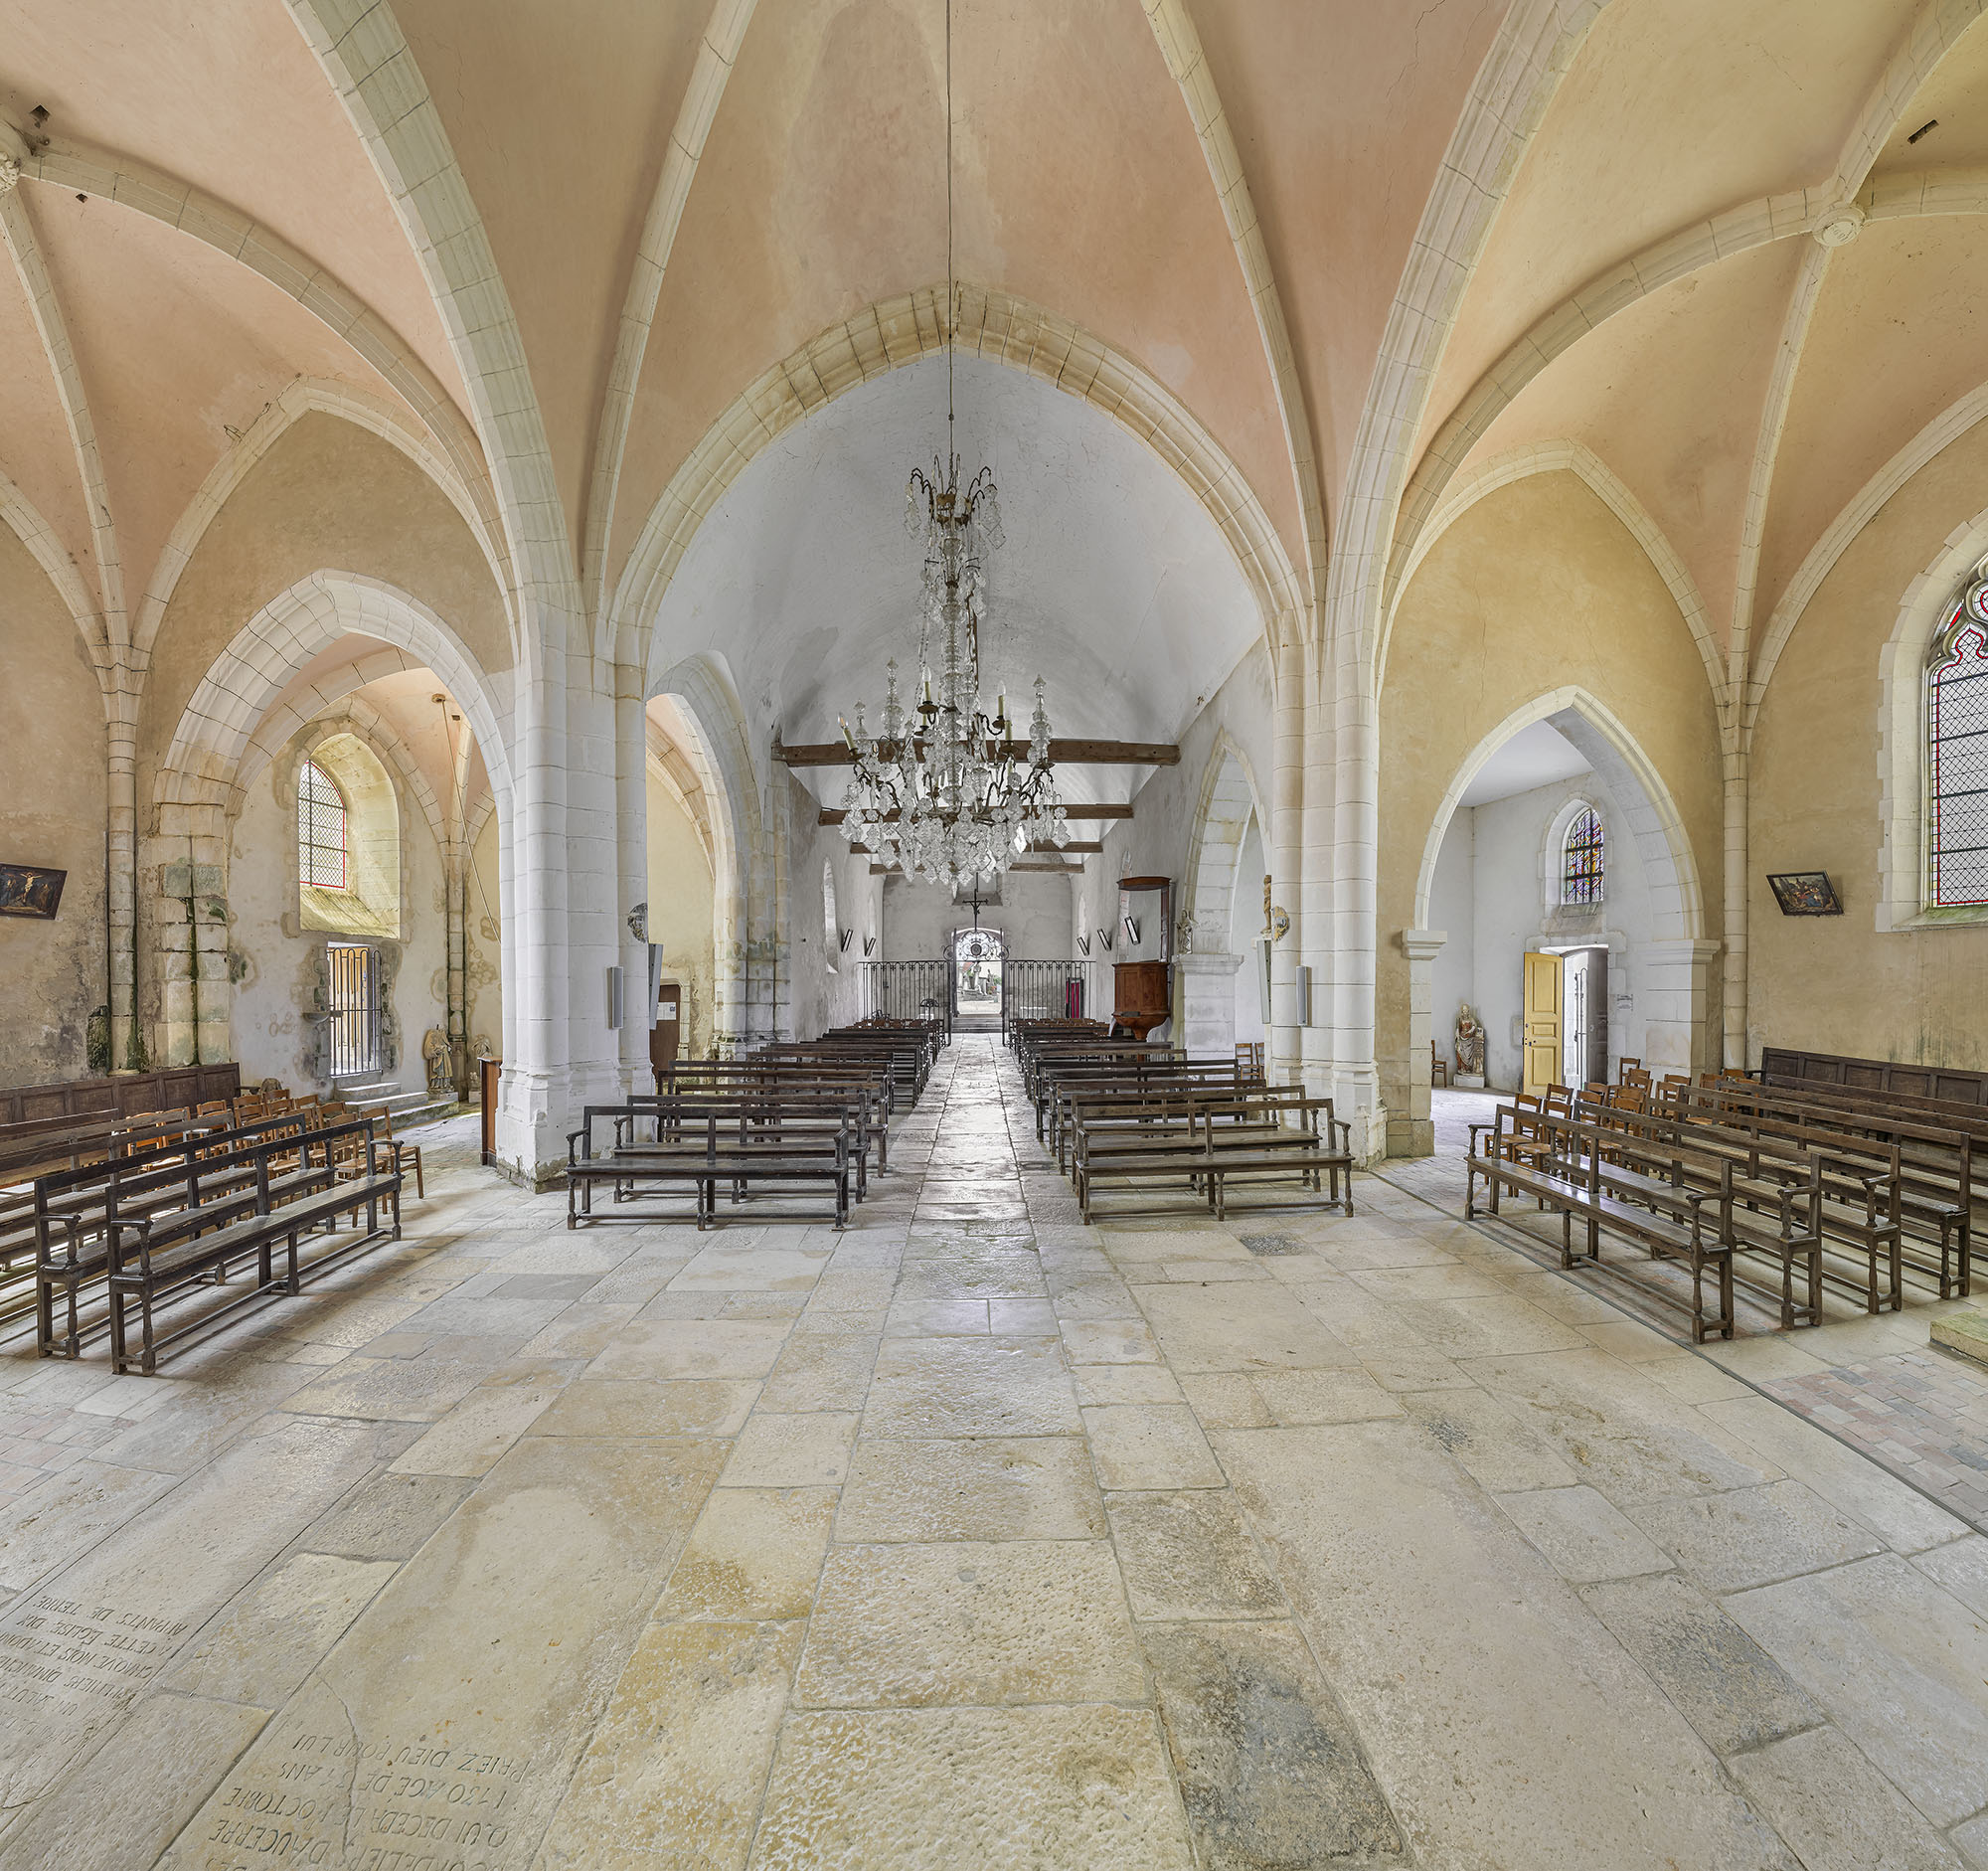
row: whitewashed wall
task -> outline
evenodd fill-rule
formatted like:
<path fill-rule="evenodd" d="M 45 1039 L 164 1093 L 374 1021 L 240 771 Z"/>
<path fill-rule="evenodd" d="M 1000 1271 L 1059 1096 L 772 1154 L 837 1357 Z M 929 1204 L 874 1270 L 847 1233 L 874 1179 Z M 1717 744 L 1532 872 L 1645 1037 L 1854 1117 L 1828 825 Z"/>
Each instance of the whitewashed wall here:
<path fill-rule="evenodd" d="M 982 908 L 980 926 L 1003 933 L 1010 957 L 1032 959 L 1066 959 L 1076 952 L 1072 945 L 1072 883 L 1047 873 L 1009 873 L 1000 880 L 1000 903 Z M 894 876 L 883 880 L 885 940 L 879 954 L 894 961 L 943 957 L 948 934 L 973 922 L 971 905 L 955 905 L 948 891 L 928 883 Z"/>

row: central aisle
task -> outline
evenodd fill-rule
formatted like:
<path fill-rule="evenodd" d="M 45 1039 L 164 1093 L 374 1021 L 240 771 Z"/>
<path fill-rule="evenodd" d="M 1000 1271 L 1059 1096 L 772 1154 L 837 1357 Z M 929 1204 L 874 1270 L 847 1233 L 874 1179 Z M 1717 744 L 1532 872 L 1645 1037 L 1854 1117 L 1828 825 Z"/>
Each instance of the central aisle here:
<path fill-rule="evenodd" d="M 1384 1180 L 1361 1178 L 1359 1216 L 1282 1211 L 1219 1225 L 1191 1214 L 1086 1227 L 1038 1144 L 1011 1059 L 988 1037 L 957 1038 L 851 1227 L 564 1228 L 564 1198 L 523 1196 L 475 1168 L 471 1140 L 429 1144 L 429 1201 L 410 1207 L 411 1242 L 146 1381 L 0 1353 L 0 1394 L 19 1462 L 52 1450 L 0 1509 L 0 1657 L 22 1661 L 0 1701 L 0 1867 L 305 1866 L 791 1871 L 1239 1871 L 1395 1863 L 1536 1871 L 1792 1866 L 1988 1863 L 1988 1541 L 1713 1365 Z M 116 1641 L 116 1671 L 89 1678 L 87 1644 Z"/>

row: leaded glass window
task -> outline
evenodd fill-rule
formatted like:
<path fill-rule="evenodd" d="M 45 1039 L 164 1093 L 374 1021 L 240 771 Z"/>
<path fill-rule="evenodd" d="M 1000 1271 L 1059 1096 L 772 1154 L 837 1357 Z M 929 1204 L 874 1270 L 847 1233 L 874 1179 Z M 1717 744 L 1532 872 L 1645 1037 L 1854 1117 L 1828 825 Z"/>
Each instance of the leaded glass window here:
<path fill-rule="evenodd" d="M 1561 903 L 1570 906 L 1593 906 L 1603 901 L 1605 855 L 1603 827 L 1596 811 L 1583 807 L 1568 827 L 1563 846 Z"/>
<path fill-rule="evenodd" d="M 1938 639 L 1926 673 L 1928 902 L 1934 908 L 1988 905 L 1988 630 L 1974 614 L 1972 602 L 1956 613 Z"/>
<path fill-rule="evenodd" d="M 306 763 L 302 770 L 298 794 L 300 882 L 307 887 L 342 890 L 348 888 L 348 818 L 345 800 L 333 779 L 314 763 Z"/>

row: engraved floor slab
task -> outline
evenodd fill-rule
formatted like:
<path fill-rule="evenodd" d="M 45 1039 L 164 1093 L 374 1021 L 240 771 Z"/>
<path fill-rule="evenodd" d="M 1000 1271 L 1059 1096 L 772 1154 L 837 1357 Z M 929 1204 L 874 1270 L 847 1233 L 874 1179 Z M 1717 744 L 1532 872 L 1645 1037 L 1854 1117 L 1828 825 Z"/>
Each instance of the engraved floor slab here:
<path fill-rule="evenodd" d="M 1359 1179 L 1358 1212 L 1079 1222 L 1006 1051 L 964 1033 L 944 1049 L 851 1227 L 658 1224 L 570 1236 L 561 1195 L 517 1191 L 479 1167 L 474 1118 L 426 1132 L 428 1198 L 408 1204 L 408 1244 L 189 1349 L 156 1381 L 1 1350 L 0 1519 L 0 1868 L 538 1871 L 1290 1871 L 1412 1863 L 1458 1871 L 1734 1871 L 1988 1864 L 1988 1543 L 1907 1483 L 1740 1381 L 1877 1356 L 1862 1319 L 1780 1341 L 1688 1351 L 1428 1200 L 1449 1168 Z"/>

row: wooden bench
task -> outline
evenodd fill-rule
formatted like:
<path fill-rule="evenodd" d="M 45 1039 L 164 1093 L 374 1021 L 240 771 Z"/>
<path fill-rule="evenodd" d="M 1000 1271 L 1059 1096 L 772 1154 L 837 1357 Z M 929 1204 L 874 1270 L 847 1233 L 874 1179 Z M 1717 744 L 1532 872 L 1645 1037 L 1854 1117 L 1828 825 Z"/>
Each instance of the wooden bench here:
<path fill-rule="evenodd" d="M 686 1100 L 713 1108 L 721 1117 L 721 1140 L 727 1124 L 736 1124 L 756 1140 L 772 1134 L 803 1135 L 839 1127 L 846 1136 L 855 1185 L 853 1199 L 860 1202 L 868 1192 L 868 1162 L 872 1142 L 879 1133 L 872 1128 L 871 1106 L 866 1095 L 784 1083 L 777 1086 L 700 1088 L 676 1095 L 637 1095 L 628 1102 L 636 1108 L 666 1112 Z"/>
<path fill-rule="evenodd" d="M 257 1284 L 223 1310 L 231 1311 L 264 1296 L 301 1293 L 305 1275 L 320 1275 L 385 1241 L 402 1239 L 402 1176 L 397 1168 L 379 1169 L 372 1124 L 362 1119 L 302 1133 L 291 1157 L 283 1140 L 253 1146 L 248 1153 L 255 1159 L 254 1205 L 250 1212 L 232 1224 L 209 1230 L 183 1214 L 151 1215 L 135 1222 L 135 1241 L 127 1242 L 123 1225 L 113 1228 L 109 1288 L 112 1361 L 119 1373 L 129 1369 L 127 1304 L 138 1308 L 140 1371 L 154 1375 L 160 1350 L 191 1332 L 211 1330 L 218 1312 L 160 1338 L 156 1333 L 155 1308 L 163 1299 L 226 1279 L 228 1262 L 253 1253 Z M 319 1227 L 336 1232 L 340 1215 L 356 1223 L 363 1207 L 366 1225 L 360 1236 L 313 1258 L 307 1268 L 300 1259 L 300 1238 Z M 280 1242 L 286 1251 L 282 1275 L 273 1274 L 273 1251 Z M 382 1227 L 382 1204 L 390 1210 L 391 1223 Z"/>
<path fill-rule="evenodd" d="M 1599 1124 L 1501 1106 L 1491 1124 L 1472 1124 L 1472 1146 L 1466 1161 L 1466 1219 L 1477 1219 L 1476 1184 L 1486 1183 L 1489 1214 L 1498 1216 L 1503 1192 L 1533 1197 L 1543 1209 L 1558 1212 L 1562 1222 L 1561 1260 L 1564 1271 L 1596 1270 L 1623 1279 L 1645 1295 L 1685 1313 L 1695 1343 L 1715 1334 L 1731 1339 L 1736 1325 L 1732 1245 L 1706 1226 L 1704 1208 L 1717 1199 L 1711 1192 L 1688 1188 L 1681 1163 L 1662 1164 L 1660 1157 Z M 1638 1275 L 1631 1264 L 1602 1261 L 1603 1233 L 1637 1244 L 1649 1259 L 1682 1261 L 1692 1273 L 1689 1302 L 1664 1283 Z M 1705 1286 L 1708 1268 L 1715 1274 L 1718 1310 L 1707 1313 Z M 1541 1147 L 1517 1152 L 1508 1147 L 1508 1132 L 1515 1130 Z M 1576 1251 L 1573 1231 L 1578 1220 L 1584 1237 Z"/>
<path fill-rule="evenodd" d="M 702 1231 L 716 1219 L 717 1193 L 722 1186 L 737 1203 L 750 1190 L 827 1184 L 833 1201 L 832 1216 L 836 1228 L 847 1226 L 853 1177 L 848 1124 L 838 1118 L 825 1122 L 802 1115 L 781 1117 L 764 1106 L 756 1113 L 692 1099 L 650 1099 L 616 1106 L 584 1107 L 582 1127 L 569 1134 L 569 1229 L 584 1221 L 681 1219 L 645 1211 L 610 1218 L 593 1213 L 593 1188 L 606 1184 L 616 1206 L 633 1202 L 642 1186 L 688 1186 L 694 1195 L 696 1224 Z M 814 1218 L 754 1212 L 753 1220 Z M 605 1126 L 596 1144 L 595 1125 Z"/>
<path fill-rule="evenodd" d="M 129 1367 L 127 1307 L 138 1307 L 141 1369 L 152 1375 L 161 1349 L 185 1333 L 157 1335 L 154 1308 L 196 1284 L 211 1287 L 227 1282 L 229 1263 L 253 1256 L 261 1276 L 257 1286 L 184 1330 L 206 1330 L 223 1314 L 272 1290 L 300 1290 L 299 1236 L 319 1226 L 334 1230 L 339 1214 L 367 1212 L 365 1236 L 311 1262 L 312 1274 L 389 1236 L 380 1224 L 380 1204 L 392 1206 L 391 1239 L 401 1235 L 399 1174 L 342 1173 L 348 1161 L 371 1166 L 372 1127 L 361 1121 L 305 1131 L 284 1131 L 179 1152 L 164 1162 L 153 1156 L 118 1163 L 106 1177 L 83 1170 L 59 1172 L 37 1182 L 38 1257 L 36 1269 L 38 1347 L 42 1355 L 79 1356 L 84 1340 L 107 1328 L 116 1370 Z M 289 1244 L 285 1276 L 272 1283 L 269 1256 L 278 1241 Z M 100 1289 L 105 1304 L 101 1317 L 85 1317 L 85 1301 Z"/>
<path fill-rule="evenodd" d="M 1195 1204 L 1225 1218 L 1229 1181 L 1273 1176 L 1296 1179 L 1301 1189 L 1319 1193 L 1321 1172 L 1331 1176 L 1330 1204 L 1351 1208 L 1351 1154 L 1337 1140 L 1350 1126 L 1334 1120 L 1330 1101 L 1309 1099 L 1297 1091 L 1226 1096 L 1208 1104 L 1161 1089 L 1142 1104 L 1114 1100 L 1096 1110 L 1079 1103 L 1073 1119 L 1074 1146 L 1071 1173 L 1084 1221 L 1094 1213 L 1099 1175 L 1113 1182 L 1177 1184 L 1196 1198 Z M 1327 1130 L 1318 1129 L 1322 1111 Z"/>
<path fill-rule="evenodd" d="M 1901 1179 L 1897 1147 L 1836 1132 L 1797 1127 L 1775 1136 L 1707 1120 L 1701 1115 L 1611 1114 L 1615 1132 L 1655 1140 L 1694 1168 L 1699 1186 L 1709 1189 L 1718 1181 L 1721 1163 L 1732 1165 L 1736 1199 L 1751 1211 L 1787 1211 L 1791 1191 L 1798 1190 L 1822 1256 L 1855 1256 L 1856 1273 L 1847 1272 L 1826 1258 L 1818 1262 L 1821 1280 L 1861 1299 L 1868 1312 L 1903 1308 L 1903 1235 Z"/>
<path fill-rule="evenodd" d="M 1978 1146 L 1988 1141 L 1988 1121 L 1978 1128 L 1964 1112 L 1933 1116 L 1832 1103 L 1826 1095 L 1763 1089 L 1752 1082 L 1709 1076 L 1680 1095 L 1680 1110 L 1695 1119 L 1767 1134 L 1783 1133 L 1790 1125 L 1853 1139 L 1891 1140 L 1899 1146 L 1901 1178 L 1901 1220 L 1906 1239 L 1906 1264 L 1936 1279 L 1941 1299 L 1971 1293 L 1975 1218 L 1988 1219 L 1988 1152 Z M 1937 1252 L 1936 1263 L 1913 1251 L 1915 1242 Z"/>

